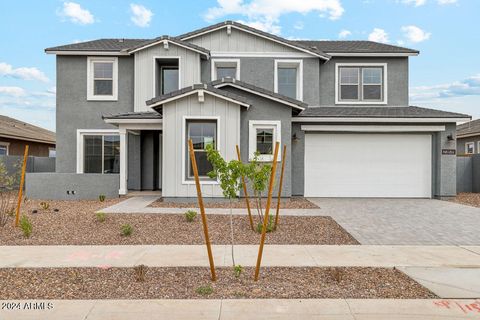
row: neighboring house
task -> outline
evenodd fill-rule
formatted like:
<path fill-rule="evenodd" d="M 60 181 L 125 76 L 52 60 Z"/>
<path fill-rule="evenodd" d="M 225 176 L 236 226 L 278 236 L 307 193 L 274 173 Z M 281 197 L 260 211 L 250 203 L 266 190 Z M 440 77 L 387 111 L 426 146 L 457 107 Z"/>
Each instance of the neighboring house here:
<path fill-rule="evenodd" d="M 6 116 L 0 115 L 0 155 L 24 155 L 25 145 L 29 145 L 29 156 L 46 157 L 55 157 L 55 133 L 50 131 Z"/>
<path fill-rule="evenodd" d="M 480 119 L 470 121 L 457 126 L 457 154 L 460 155 L 473 154 L 480 153 Z"/>
<path fill-rule="evenodd" d="M 222 193 L 217 182 L 205 176 L 211 167 L 206 159 L 205 148 L 211 143 L 227 160 L 236 159 L 235 146 L 240 146 L 243 161 L 248 161 L 256 151 L 260 152 L 262 161 L 271 161 L 274 143 L 278 141 L 287 146 L 283 196 L 338 197 L 450 197 L 456 194 L 456 157 L 449 152 L 456 149 L 455 134 L 457 122 L 471 120 L 467 115 L 409 106 L 409 57 L 418 55 L 419 51 L 368 41 L 291 41 L 236 22 L 227 21 L 175 37 L 164 36 L 153 39 L 103 39 L 45 49 L 47 53 L 57 54 L 57 153 L 56 174 L 31 174 L 27 180 L 27 192 L 31 198 L 92 198 L 100 194 L 115 196 L 133 190 L 161 190 L 165 198 L 196 197 L 187 148 L 188 138 L 194 141 L 204 197 L 220 197 Z"/>

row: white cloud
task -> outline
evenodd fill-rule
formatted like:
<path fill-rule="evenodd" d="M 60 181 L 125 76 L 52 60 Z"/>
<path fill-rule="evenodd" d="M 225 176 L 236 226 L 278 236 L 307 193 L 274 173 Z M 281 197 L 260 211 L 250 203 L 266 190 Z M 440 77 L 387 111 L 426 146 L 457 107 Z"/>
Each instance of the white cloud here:
<path fill-rule="evenodd" d="M 341 4 L 340 0 L 298 0 L 294 1 L 290 0 L 217 0 L 218 6 L 209 8 L 204 15 L 204 19 L 209 22 L 230 15 L 237 15 L 246 16 L 248 25 L 259 26 L 262 30 L 270 32 L 274 29 L 278 35 L 281 30 L 279 23 L 279 19 L 283 14 L 296 13 L 306 14 L 312 12 L 316 12 L 322 16 L 327 16 L 332 20 L 338 19 L 343 15 L 344 9 Z"/>
<path fill-rule="evenodd" d="M 262 22 L 263 21 L 250 21 L 238 20 L 238 22 L 249 26 L 269 33 L 276 34 L 280 34 L 281 30 L 281 27 L 273 21 L 270 20 Z"/>
<path fill-rule="evenodd" d="M 384 43 L 388 43 L 389 41 L 387 32 L 385 30 L 378 28 L 374 28 L 372 32 L 369 34 L 368 39 L 368 40 L 378 42 Z"/>
<path fill-rule="evenodd" d="M 298 30 L 303 30 L 304 26 L 304 23 L 301 21 L 299 21 L 295 23 L 294 28 Z"/>
<path fill-rule="evenodd" d="M 60 16 L 68 18 L 71 22 L 83 25 L 90 24 L 95 22 L 94 16 L 88 10 L 81 7 L 80 4 L 73 2 L 64 2 L 61 10 L 57 12 Z"/>
<path fill-rule="evenodd" d="M 47 76 L 43 72 L 38 69 L 34 67 L 26 67 L 14 68 L 10 65 L 6 63 L 0 62 L 0 76 L 8 76 L 20 79 L 27 80 L 37 80 L 43 82 L 48 82 L 49 80 Z"/>
<path fill-rule="evenodd" d="M 426 32 L 418 27 L 413 25 L 408 25 L 410 26 L 404 26 L 400 29 L 404 32 L 404 36 L 410 41 L 414 43 L 417 43 L 422 42 L 429 39 L 431 35 L 431 33 L 430 32 Z"/>
<path fill-rule="evenodd" d="M 437 3 L 441 5 L 446 5 L 453 4 L 457 3 L 457 0 L 437 0 Z"/>
<path fill-rule="evenodd" d="M 421 86 L 412 88 L 411 91 L 410 98 L 415 101 L 422 101 L 436 99 L 441 99 L 454 97 L 469 96 L 480 96 L 480 74 L 477 74 L 466 79 L 447 84 L 442 84 L 430 86 Z"/>
<path fill-rule="evenodd" d="M 426 0 L 402 0 L 402 3 L 410 5 L 414 5 L 416 7 L 421 6 L 426 4 Z"/>
<path fill-rule="evenodd" d="M 134 24 L 140 27 L 148 27 L 151 21 L 153 14 L 153 12 L 142 5 L 132 3 L 130 6 L 131 14 L 132 12 L 131 20 Z"/>
<path fill-rule="evenodd" d="M 27 95 L 24 89 L 19 87 L 13 86 L 0 86 L 0 94 L 4 95 L 18 97 Z"/>
<path fill-rule="evenodd" d="M 343 39 L 351 35 L 352 34 L 351 31 L 347 30 L 341 30 L 338 36 L 338 38 Z"/>

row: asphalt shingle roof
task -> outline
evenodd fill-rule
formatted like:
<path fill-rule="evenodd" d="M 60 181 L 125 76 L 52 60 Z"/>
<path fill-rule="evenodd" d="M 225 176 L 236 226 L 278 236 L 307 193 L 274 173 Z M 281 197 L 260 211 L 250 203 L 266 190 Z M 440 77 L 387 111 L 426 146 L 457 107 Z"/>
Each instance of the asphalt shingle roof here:
<path fill-rule="evenodd" d="M 310 107 L 303 111 L 297 116 L 302 117 L 355 117 L 359 118 L 363 117 L 368 118 L 390 118 L 388 117 L 397 118 L 470 118 L 469 115 L 419 107 L 415 106 L 405 107 L 365 107 Z"/>
<path fill-rule="evenodd" d="M 457 136 L 459 137 L 467 135 L 479 134 L 480 136 L 480 119 L 478 119 L 468 122 L 467 122 L 457 126 Z"/>
<path fill-rule="evenodd" d="M 51 144 L 55 144 L 56 140 L 55 133 L 46 129 L 29 124 L 6 116 L 0 115 L 0 137 L 5 137 L 22 140 L 41 142 Z"/>
<path fill-rule="evenodd" d="M 301 44 L 308 47 L 315 47 L 324 52 L 329 53 L 389 53 L 409 53 L 418 54 L 419 51 L 407 48 L 381 43 L 370 41 L 363 41 L 359 40 L 351 41 L 331 41 L 303 40 L 293 41 Z"/>
<path fill-rule="evenodd" d="M 149 40 L 147 39 L 100 39 L 96 40 L 83 42 L 52 47 L 45 49 L 45 51 L 94 51 L 117 52 L 129 49 Z"/>
<path fill-rule="evenodd" d="M 102 116 L 103 119 L 162 119 L 162 115 L 160 113 L 156 112 L 127 112 L 129 113 L 111 114 L 107 114 Z"/>

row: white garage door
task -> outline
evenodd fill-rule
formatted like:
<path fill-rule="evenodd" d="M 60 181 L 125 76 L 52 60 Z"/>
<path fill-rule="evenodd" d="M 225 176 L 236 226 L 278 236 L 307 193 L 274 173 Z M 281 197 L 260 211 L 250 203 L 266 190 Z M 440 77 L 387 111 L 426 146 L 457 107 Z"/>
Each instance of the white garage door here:
<path fill-rule="evenodd" d="M 431 187 L 432 173 L 432 149 L 431 134 L 338 134 L 306 133 L 305 138 L 305 196 L 314 197 L 409 197 L 430 198 L 432 193 Z"/>

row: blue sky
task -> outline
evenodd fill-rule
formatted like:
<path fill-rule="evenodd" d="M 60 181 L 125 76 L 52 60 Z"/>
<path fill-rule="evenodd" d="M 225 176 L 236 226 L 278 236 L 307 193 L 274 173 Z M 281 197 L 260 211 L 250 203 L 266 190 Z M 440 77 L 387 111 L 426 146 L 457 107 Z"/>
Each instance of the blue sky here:
<path fill-rule="evenodd" d="M 61 1 L 57 0 L 25 1 L 18 0 L 0 2 L 0 114 L 11 116 L 50 129 L 55 130 L 55 57 L 44 53 L 46 47 L 101 38 L 150 38 L 165 34 L 176 35 L 224 20 L 237 20 L 290 39 L 323 39 L 338 40 L 369 39 L 419 49 L 421 54 L 410 59 L 410 104 L 470 114 L 475 118 L 480 118 L 480 65 L 478 55 L 480 51 L 480 33 L 477 28 L 480 9 L 480 1 L 474 0 L 251 0 L 188 0 L 97 1 L 83 0 Z"/>

